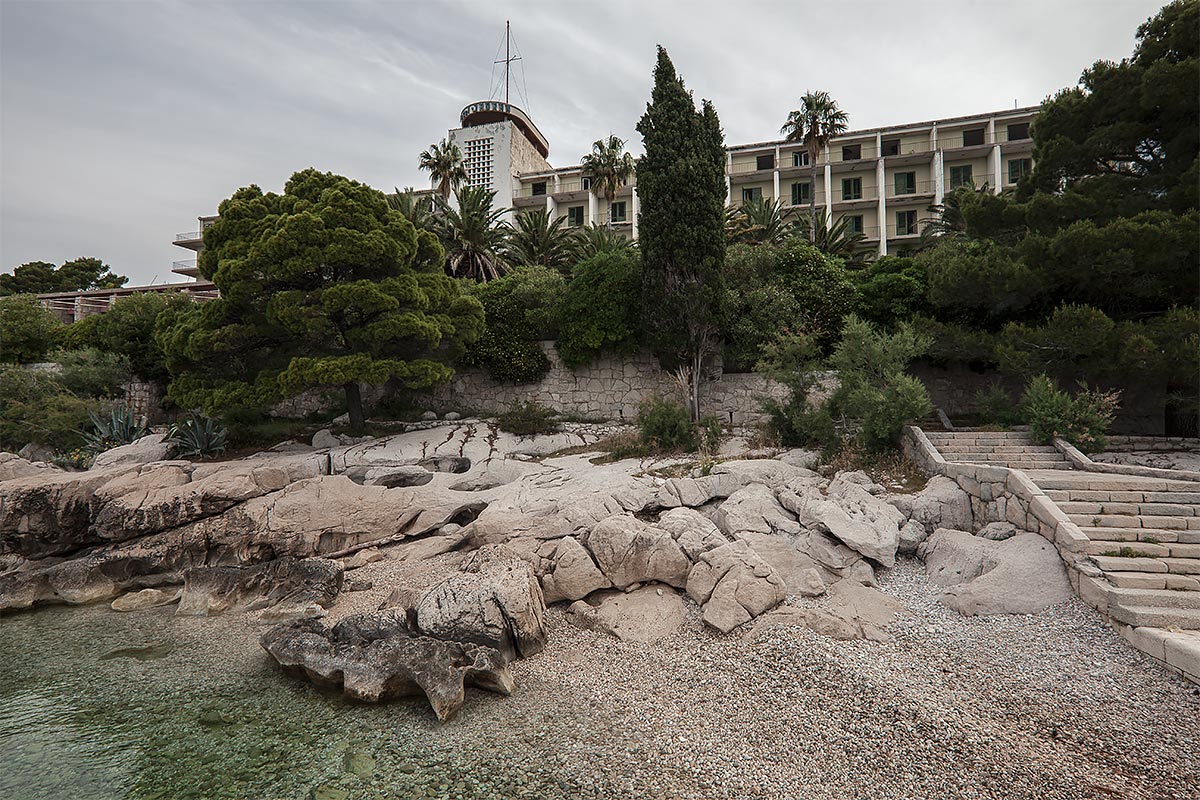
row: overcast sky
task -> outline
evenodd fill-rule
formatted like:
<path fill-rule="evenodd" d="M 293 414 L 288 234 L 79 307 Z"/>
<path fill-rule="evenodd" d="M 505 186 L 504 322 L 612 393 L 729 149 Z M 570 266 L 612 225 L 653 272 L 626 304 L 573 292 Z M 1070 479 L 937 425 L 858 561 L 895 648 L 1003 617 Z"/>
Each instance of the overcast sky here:
<path fill-rule="evenodd" d="M 715 102 L 729 144 L 771 139 L 804 90 L 825 89 L 849 112 L 852 128 L 874 127 L 1037 104 L 1099 58 L 1118 59 L 1131 53 L 1136 26 L 1160 7 L 1158 0 L 1039 0 L 908 2 L 785 2 L 665 0 L 410 2 L 75 2 L 0 0 L 0 271 L 30 261 L 99 256 L 137 284 L 171 280 L 170 263 L 193 255 L 170 244 L 175 233 L 197 229 L 197 215 L 213 213 L 220 200 L 251 182 L 277 192 L 293 171 L 314 165 L 382 188 L 429 185 L 416 166 L 419 150 L 443 137 L 465 104 L 489 97 L 505 20 L 509 18 L 523 59 L 515 74 L 523 95 L 514 94 L 549 140 L 553 165 L 575 164 L 595 139 L 613 132 L 640 150 L 634 126 L 648 99 L 656 43 L 665 45 L 690 90 Z"/>

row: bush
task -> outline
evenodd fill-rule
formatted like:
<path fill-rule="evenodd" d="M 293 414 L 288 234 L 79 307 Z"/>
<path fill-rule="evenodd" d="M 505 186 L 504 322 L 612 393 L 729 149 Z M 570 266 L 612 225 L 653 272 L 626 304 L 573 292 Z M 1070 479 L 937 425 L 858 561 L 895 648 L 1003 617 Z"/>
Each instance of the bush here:
<path fill-rule="evenodd" d="M 625 355 L 636 350 L 640 328 L 641 292 L 641 275 L 636 253 L 632 252 L 602 252 L 576 264 L 562 300 L 557 350 L 565 364 L 574 368 L 592 361 L 605 349 Z"/>
<path fill-rule="evenodd" d="M 63 326 L 54 314 L 44 308 L 34 294 L 19 294 L 0 298 L 0 362 L 13 363 L 27 363 L 40 361 L 55 344 Z"/>
<path fill-rule="evenodd" d="M 514 404 L 510 409 L 498 417 L 498 425 L 500 430 L 522 436 L 544 435 L 558 432 L 560 428 L 555 412 L 533 401 Z"/>
<path fill-rule="evenodd" d="M 928 311 L 928 274 L 923 262 L 911 257 L 883 256 L 852 274 L 860 294 L 861 315 L 870 321 L 890 329 L 901 322 L 910 321 L 916 314 Z"/>
<path fill-rule="evenodd" d="M 148 429 L 142 421 L 138 419 L 131 408 L 127 406 L 113 406 L 107 415 L 99 415 L 89 411 L 92 429 L 84 433 L 84 448 L 95 454 L 120 446 L 130 444 L 148 434 Z"/>
<path fill-rule="evenodd" d="M 696 432 L 687 409 L 677 402 L 658 396 L 654 396 L 641 401 L 637 421 L 642 443 L 650 449 L 662 451 L 694 450 L 698 444 Z"/>
<path fill-rule="evenodd" d="M 49 354 L 49 359 L 60 365 L 58 381 L 65 389 L 79 397 L 101 398 L 106 397 L 120 397 L 124 395 L 125 387 L 132 377 L 129 361 L 125 356 L 92 348 L 75 350 L 60 350 Z"/>
<path fill-rule="evenodd" d="M 0 365 L 0 448 L 14 452 L 29 443 L 46 446 L 56 450 L 67 451 L 81 446 L 82 438 L 80 431 L 88 422 L 89 411 L 99 407 L 96 401 L 83 399 L 65 390 L 54 373 L 36 371 L 13 365 Z"/>
<path fill-rule="evenodd" d="M 816 384 L 820 366 L 817 356 L 818 348 L 816 338 L 798 334 L 792 334 L 779 337 L 765 346 L 763 356 L 755 369 L 789 388 L 788 396 L 782 402 L 769 397 L 762 402 L 762 409 L 769 417 L 767 427 L 773 438 L 783 445 L 793 447 L 818 447 L 827 452 L 836 450 L 840 442 L 828 404 L 815 404 L 809 398 L 810 391 Z"/>
<path fill-rule="evenodd" d="M 1056 437 L 1062 438 L 1086 453 L 1102 451 L 1107 443 L 1106 435 L 1119 405 L 1119 392 L 1107 392 L 1084 390 L 1074 397 L 1059 389 L 1055 382 L 1046 375 L 1039 375 L 1030 380 L 1022 397 L 1021 413 L 1029 423 L 1033 440 L 1039 444 L 1051 444 Z"/>
<path fill-rule="evenodd" d="M 190 309 L 193 303 L 187 296 L 174 292 L 167 293 L 145 292 L 116 299 L 106 313 L 85 318 L 66 327 L 64 335 L 64 343 L 74 347 L 94 347 L 107 352 L 127 356 L 132 373 L 145 380 L 164 381 L 169 377 L 162 348 L 154 335 L 159 318 L 166 310 L 172 318 L 176 313 Z"/>
<path fill-rule="evenodd" d="M 872 454 L 894 448 L 905 425 L 930 412 L 932 408 L 926 389 L 920 380 L 903 372 L 909 362 L 924 352 L 929 344 L 928 338 L 917 334 L 909 325 L 901 324 L 893 334 L 881 333 L 864 321 L 852 316 L 847 319 L 842 338 L 830 359 L 830 364 L 838 371 L 839 387 L 831 399 L 833 411 L 862 421 L 858 437 L 862 446 Z"/>
<path fill-rule="evenodd" d="M 996 425 L 1004 427 L 1010 427 L 1020 421 L 1020 415 L 1018 411 L 1018 405 L 1006 390 L 997 383 L 993 383 L 986 389 L 977 390 L 975 397 L 975 402 L 981 423 L 985 425 Z"/>
<path fill-rule="evenodd" d="M 168 434 L 167 440 L 175 449 L 178 456 L 208 457 L 224 452 L 229 432 L 224 426 L 203 414 L 193 413 L 184 419 L 171 425 Z"/>
<path fill-rule="evenodd" d="M 495 380 L 513 383 L 531 383 L 540 380 L 550 368 L 550 361 L 538 344 L 539 340 L 555 338 L 558 332 L 558 303 L 565 291 L 565 281 L 557 271 L 543 267 L 521 267 L 511 271 L 500 279 L 472 286 L 469 291 L 483 304 L 485 311 L 485 330 L 478 340 L 469 346 L 458 361 L 463 366 L 484 367 Z"/>

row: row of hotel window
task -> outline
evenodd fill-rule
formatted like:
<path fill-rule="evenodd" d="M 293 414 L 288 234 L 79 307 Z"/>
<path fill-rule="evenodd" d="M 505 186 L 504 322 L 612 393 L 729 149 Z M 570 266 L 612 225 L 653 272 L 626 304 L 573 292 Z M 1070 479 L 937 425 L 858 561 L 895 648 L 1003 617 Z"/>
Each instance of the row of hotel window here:
<path fill-rule="evenodd" d="M 963 148 L 986 144 L 986 127 L 962 131 Z M 1007 142 L 1029 139 L 1029 123 L 1014 123 L 1007 126 Z M 841 161 L 863 160 L 863 143 L 842 145 L 841 150 Z M 881 140 L 881 157 L 897 156 L 901 154 L 902 146 L 900 138 Z M 756 171 L 775 169 L 775 154 L 768 153 L 756 157 Z M 809 152 L 804 151 L 793 151 L 791 155 L 793 167 L 809 166 L 810 162 Z M 911 152 L 927 152 L 927 148 L 921 143 L 918 149 Z"/>
<path fill-rule="evenodd" d="M 965 186 L 976 186 L 971 165 L 949 167 L 949 190 Z M 918 193 L 918 186 L 915 172 L 901 172 L 894 175 L 894 194 L 898 196 L 905 195 L 914 195 Z M 861 177 L 841 179 L 841 200 L 846 201 L 863 199 L 863 185 Z M 1032 159 L 1015 159 L 1008 162 L 1008 184 L 1015 184 L 1032 170 Z M 791 205 L 801 205 L 809 203 L 811 199 L 811 182 L 796 182 L 791 184 Z M 762 201 L 762 187 L 744 187 L 742 191 L 742 202 Z"/>

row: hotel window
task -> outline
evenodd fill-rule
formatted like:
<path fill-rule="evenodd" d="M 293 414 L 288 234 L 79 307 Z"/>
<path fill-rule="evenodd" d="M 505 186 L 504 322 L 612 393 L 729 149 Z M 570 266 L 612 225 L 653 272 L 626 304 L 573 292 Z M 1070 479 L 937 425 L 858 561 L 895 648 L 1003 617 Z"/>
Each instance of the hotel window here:
<path fill-rule="evenodd" d="M 985 132 L 985 128 L 977 128 L 979 129 L 963 130 L 963 147 L 975 146 L 984 144 Z"/>
<path fill-rule="evenodd" d="M 913 235 L 917 234 L 917 214 L 916 210 L 905 210 L 896 213 L 896 235 L 900 236 Z"/>
<path fill-rule="evenodd" d="M 531 194 L 533 196 L 544 196 L 547 192 L 547 183 L 544 181 L 540 182 L 532 183 Z"/>
<path fill-rule="evenodd" d="M 896 139 L 882 140 L 882 156 L 895 156 L 900 154 L 900 140 Z"/>
<path fill-rule="evenodd" d="M 907 195 L 916 193 L 916 172 L 904 172 L 896 173 L 894 177 L 895 185 L 895 195 Z"/>
<path fill-rule="evenodd" d="M 862 178 L 848 178 L 842 180 L 842 200 L 857 200 L 862 199 Z"/>
<path fill-rule="evenodd" d="M 762 200 L 762 191 L 761 187 L 747 187 L 742 189 L 742 202 L 744 203 Z"/>
<path fill-rule="evenodd" d="M 791 185 L 791 205 L 805 205 L 809 203 L 811 199 L 811 184 L 808 182 L 798 182 Z"/>
<path fill-rule="evenodd" d="M 768 154 L 766 155 L 760 155 L 756 157 L 756 170 L 770 170 L 774 168 L 775 164 L 773 154 Z"/>
<path fill-rule="evenodd" d="M 1008 184 L 1017 184 L 1021 178 L 1029 174 L 1032 168 L 1032 159 L 1014 159 L 1008 161 Z"/>
<path fill-rule="evenodd" d="M 853 160 L 858 160 L 862 158 L 861 149 L 862 148 L 861 144 L 854 144 L 852 145 L 846 145 L 842 147 L 842 160 L 846 161 Z"/>
<path fill-rule="evenodd" d="M 582 177 L 581 182 L 581 188 L 586 191 L 591 189 L 592 181 L 592 177 Z"/>
<path fill-rule="evenodd" d="M 1007 135 L 1008 141 L 1012 141 L 1029 139 L 1029 123 L 1016 123 L 1007 125 Z"/>
<path fill-rule="evenodd" d="M 467 171 L 469 186 L 490 186 L 492 181 L 493 141 L 491 137 L 478 139 L 466 140 L 463 156 L 464 165 Z"/>
<path fill-rule="evenodd" d="M 626 222 L 626 201 L 616 201 L 611 204 L 610 215 L 610 221 L 615 223 L 618 222 Z"/>
<path fill-rule="evenodd" d="M 581 227 L 584 223 L 584 206 L 574 206 L 572 207 L 568 207 L 568 225 L 572 227 Z"/>
<path fill-rule="evenodd" d="M 952 190 L 964 186 L 973 188 L 974 185 L 972 171 L 972 166 L 968 164 L 969 165 L 951 166 L 949 170 L 949 189 Z"/>
<path fill-rule="evenodd" d="M 809 153 L 806 151 L 794 151 L 792 154 L 792 166 L 795 167 L 809 166 Z"/>
<path fill-rule="evenodd" d="M 842 218 L 847 221 L 846 230 L 846 234 L 864 234 L 863 215 L 849 215 Z"/>

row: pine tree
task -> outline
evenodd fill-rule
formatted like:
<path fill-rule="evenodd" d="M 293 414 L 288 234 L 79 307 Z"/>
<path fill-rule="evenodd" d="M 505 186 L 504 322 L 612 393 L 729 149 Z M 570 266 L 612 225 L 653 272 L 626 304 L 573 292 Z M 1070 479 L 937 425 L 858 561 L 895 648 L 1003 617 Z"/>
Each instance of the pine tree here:
<path fill-rule="evenodd" d="M 643 255 L 643 299 L 650 344 L 665 367 L 682 367 L 689 376 L 693 417 L 699 418 L 698 387 L 705 359 L 717 351 L 725 250 L 724 211 L 726 197 L 724 141 L 718 117 L 712 104 L 704 100 L 699 111 L 664 48 L 659 47 L 651 101 L 637 128 L 643 137 L 645 154 L 638 160 L 637 171 L 640 204 L 639 242 Z"/>

